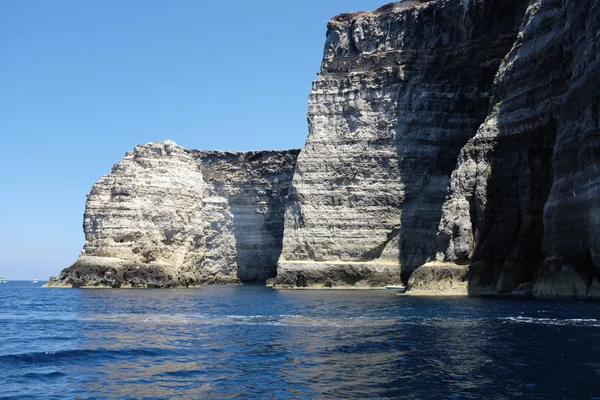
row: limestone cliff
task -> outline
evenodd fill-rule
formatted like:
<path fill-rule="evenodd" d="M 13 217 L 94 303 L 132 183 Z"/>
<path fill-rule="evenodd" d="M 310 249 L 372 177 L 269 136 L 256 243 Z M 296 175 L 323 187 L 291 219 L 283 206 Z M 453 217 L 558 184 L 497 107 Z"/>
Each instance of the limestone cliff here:
<path fill-rule="evenodd" d="M 235 237 L 237 268 L 238 278 L 244 282 L 263 282 L 276 276 L 276 264 L 281 253 L 283 232 L 283 217 L 285 209 L 285 203 L 288 193 L 295 164 L 299 151 L 262 151 L 238 152 L 193 151 L 194 158 L 198 159 L 202 166 L 206 194 L 210 197 L 225 198 L 233 217 L 233 230 Z M 215 235 L 220 229 L 215 229 Z"/>
<path fill-rule="evenodd" d="M 502 293 L 531 294 L 541 297 L 598 297 L 600 269 L 600 68 L 600 5 L 598 1 L 578 0 L 532 0 L 529 6 L 513 48 L 505 57 L 496 76 L 490 113 L 475 135 L 460 152 L 457 169 L 453 172 L 438 234 L 438 261 L 471 265 L 470 273 L 464 276 L 470 293 Z M 412 280 L 416 286 L 423 285 L 416 276 Z"/>
<path fill-rule="evenodd" d="M 49 282 L 49 286 L 164 287 L 190 286 L 207 283 L 235 284 L 241 281 L 263 281 L 275 275 L 277 258 L 281 249 L 284 203 L 298 151 L 223 152 L 186 150 L 171 141 L 138 146 L 94 185 L 88 197 L 84 219 L 85 245 L 81 257 L 74 265 L 64 270 L 58 278 Z"/>
<path fill-rule="evenodd" d="M 405 0 L 373 11 L 338 15 L 329 23 L 322 66 L 310 94 L 308 108 L 309 135 L 303 151 L 222 152 L 186 150 L 172 142 L 138 146 L 93 187 L 87 202 L 84 223 L 86 242 L 81 258 L 49 285 L 122 287 L 131 286 L 177 287 L 209 283 L 261 282 L 277 275 L 270 283 L 279 288 L 378 287 L 408 279 L 410 292 L 430 294 L 499 294 L 600 298 L 600 34 L 600 3 L 596 0 Z"/>
<path fill-rule="evenodd" d="M 469 140 L 486 117 L 493 80 L 501 61 L 513 45 L 525 6 L 521 0 L 409 1 L 389 4 L 375 11 L 338 15 L 329 23 L 322 68 L 310 94 L 308 115 L 310 134 L 297 163 L 286 210 L 283 252 L 278 265 L 278 276 L 273 283 L 276 287 L 382 286 L 399 282 L 401 271 L 406 275 L 423 263 L 434 258 L 436 251 L 436 235 L 447 185 L 461 147 Z"/>

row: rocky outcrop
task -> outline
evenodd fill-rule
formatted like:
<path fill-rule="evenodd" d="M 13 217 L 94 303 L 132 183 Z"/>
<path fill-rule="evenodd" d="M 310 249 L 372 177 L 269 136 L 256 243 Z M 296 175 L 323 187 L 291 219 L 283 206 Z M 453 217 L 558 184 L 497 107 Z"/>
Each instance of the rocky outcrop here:
<path fill-rule="evenodd" d="M 49 286 L 102 287 L 186 287 L 209 283 L 236 284 L 242 281 L 263 281 L 275 275 L 277 258 L 281 250 L 284 204 L 298 151 L 223 152 L 186 150 L 171 141 L 138 146 L 94 185 L 88 197 L 84 219 L 85 244 L 82 255 L 76 263 L 62 272 L 58 278 L 49 282 Z"/>
<path fill-rule="evenodd" d="M 401 271 L 407 276 L 418 266 L 434 259 L 436 251 L 436 235 L 447 185 L 461 148 L 473 135 L 487 114 L 493 78 L 501 61 L 514 43 L 525 2 L 517 0 L 500 1 L 486 0 L 460 1 L 432 1 L 409 1 L 389 4 L 375 11 L 339 15 L 329 22 L 323 64 L 310 94 L 308 115 L 310 134 L 297 163 L 286 211 L 283 252 L 278 265 L 278 277 L 273 281 L 274 287 L 325 286 L 382 286 L 399 282 Z"/>
<path fill-rule="evenodd" d="M 439 261 L 478 264 L 478 273 L 469 282 L 469 291 L 506 294 L 517 293 L 525 285 L 532 286 L 532 294 L 541 297 L 597 297 L 597 279 L 600 274 L 600 150 L 600 83 L 599 77 L 600 55 L 597 45 L 600 34 L 600 10 L 597 1 L 534 0 L 530 4 L 514 45 L 503 61 L 496 76 L 489 116 L 461 151 L 457 168 L 452 175 L 438 233 Z"/>
<path fill-rule="evenodd" d="M 132 286 L 180 286 L 191 285 L 211 279 L 226 283 L 237 283 L 235 263 L 235 244 L 232 231 L 232 218 L 225 199 L 205 199 L 202 173 L 196 161 L 181 147 L 172 142 L 137 146 L 114 166 L 111 173 L 101 178 L 93 187 L 87 199 L 83 225 L 86 241 L 81 258 L 72 266 L 62 271 L 57 281 L 51 281 L 48 285 L 95 286 L 123 287 Z M 215 202 L 218 209 L 223 240 L 214 245 L 206 233 L 211 226 L 205 214 L 209 213 Z M 210 252 L 219 254 L 223 257 L 211 256 Z"/>
<path fill-rule="evenodd" d="M 425 295 L 429 296 L 433 295 L 448 296 L 463 296 L 468 294 L 468 289 L 467 278 L 469 271 L 469 266 L 450 263 L 430 262 L 416 269 L 408 281 L 408 286 L 411 290 L 406 293 L 412 295 Z"/>

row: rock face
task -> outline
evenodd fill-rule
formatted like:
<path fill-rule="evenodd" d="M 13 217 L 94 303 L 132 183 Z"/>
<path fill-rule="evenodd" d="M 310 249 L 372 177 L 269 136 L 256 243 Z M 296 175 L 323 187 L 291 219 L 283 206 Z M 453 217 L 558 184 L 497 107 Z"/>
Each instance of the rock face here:
<path fill-rule="evenodd" d="M 322 67 L 308 100 L 309 136 L 303 151 L 221 152 L 186 150 L 172 142 L 138 146 L 93 187 L 87 202 L 84 224 L 86 242 L 82 257 L 49 286 L 176 287 L 210 283 L 260 282 L 278 275 L 269 282 L 278 288 L 372 288 L 406 281 L 413 294 L 503 294 L 521 296 L 600 298 L 600 46 L 600 5 L 597 0 L 414 0 L 388 4 L 375 11 L 337 15 L 329 24 Z"/>
<path fill-rule="evenodd" d="M 228 209 L 233 216 L 233 229 L 235 240 L 237 259 L 237 275 L 242 282 L 263 282 L 276 276 L 276 265 L 282 248 L 283 220 L 285 204 L 299 150 L 286 151 L 221 152 L 209 151 L 192 151 L 193 157 L 201 162 L 205 186 L 205 194 L 210 198 L 223 198 L 227 200 Z M 219 226 L 212 230 L 216 236 L 222 231 Z M 221 214 L 217 211 L 217 216 Z"/>
<path fill-rule="evenodd" d="M 286 211 L 283 252 L 278 265 L 278 276 L 273 283 L 276 287 L 360 286 L 369 287 L 399 283 L 401 271 L 406 277 L 418 266 L 435 258 L 437 229 L 449 179 L 461 148 L 474 134 L 487 115 L 493 79 L 500 63 L 514 43 L 525 3 L 518 0 L 499 1 L 487 0 L 459 1 L 439 0 L 434 2 L 414 1 L 389 4 L 371 13 L 365 12 L 339 15 L 329 22 L 323 64 L 310 94 L 308 115 L 310 134 L 297 163 Z"/>
<path fill-rule="evenodd" d="M 408 284 L 410 291 L 406 292 L 411 295 L 468 295 L 468 287 L 467 278 L 469 271 L 469 266 L 450 263 L 431 262 L 416 269 L 410 277 Z"/>
<path fill-rule="evenodd" d="M 284 205 L 298 151 L 269 151 L 240 153 L 186 150 L 171 141 L 138 146 L 94 185 L 88 197 L 84 219 L 85 245 L 80 259 L 72 266 L 64 270 L 57 279 L 50 282 L 49 286 L 161 287 L 192 286 L 207 283 L 236 284 L 242 281 L 263 281 L 275 275 L 277 258 L 281 250 Z"/>
<path fill-rule="evenodd" d="M 438 260 L 479 265 L 469 281 L 470 292 L 511 293 L 523 284 L 533 285 L 533 295 L 540 297 L 597 297 L 597 278 L 600 274 L 600 84 L 599 74 L 600 53 L 597 47 L 600 33 L 600 12 L 596 1 L 535 0 L 530 3 L 516 42 L 501 64 L 495 82 L 490 113 L 475 135 L 461 151 L 458 165 L 452 176 L 438 234 L 439 246 Z"/>

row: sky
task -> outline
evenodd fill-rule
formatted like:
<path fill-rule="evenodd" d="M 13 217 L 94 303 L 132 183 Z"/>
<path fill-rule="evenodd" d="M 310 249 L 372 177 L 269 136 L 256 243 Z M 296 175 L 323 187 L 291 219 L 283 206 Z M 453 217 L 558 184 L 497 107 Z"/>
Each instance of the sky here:
<path fill-rule="evenodd" d="M 304 0 L 300 2 L 230 0 L 217 2 L 194 0 L 89 0 L 2 0 L 0 4 L 0 141 L 0 275 L 8 280 L 27 279 L 46 279 L 76 261 L 84 243 L 82 225 L 86 196 L 95 182 L 137 144 L 170 139 L 187 148 L 229 150 L 283 149 L 302 147 L 308 132 L 306 122 L 307 98 L 322 58 L 327 23 L 332 16 L 345 12 L 375 9 L 386 2 L 371 0 Z"/>

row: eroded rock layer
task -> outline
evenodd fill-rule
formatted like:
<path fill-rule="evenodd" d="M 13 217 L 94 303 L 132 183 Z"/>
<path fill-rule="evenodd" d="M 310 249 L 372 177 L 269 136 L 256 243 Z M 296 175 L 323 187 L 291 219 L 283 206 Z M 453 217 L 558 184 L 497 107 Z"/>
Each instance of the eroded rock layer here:
<path fill-rule="evenodd" d="M 598 297 L 600 269 L 600 55 L 600 5 L 597 1 L 579 0 L 535 0 L 530 3 L 515 44 L 502 63 L 497 74 L 490 114 L 474 136 L 461 151 L 457 168 L 453 173 L 438 233 L 439 247 L 438 260 L 472 265 L 468 280 L 468 293 L 499 293 L 530 294 L 541 297 Z"/>
<path fill-rule="evenodd" d="M 277 258 L 281 250 L 284 204 L 298 151 L 228 152 L 186 150 L 171 141 L 138 146 L 94 185 L 88 197 L 84 219 L 85 245 L 80 259 L 72 266 L 62 271 L 58 279 L 50 281 L 49 286 L 162 287 L 179 287 L 210 283 L 235 284 L 241 281 L 263 281 L 275 275 Z"/>
<path fill-rule="evenodd" d="M 298 160 L 286 211 L 283 250 L 274 287 L 291 287 L 382 286 L 400 282 L 401 269 L 406 273 L 436 256 L 436 235 L 447 185 L 461 147 L 469 140 L 486 117 L 493 78 L 501 61 L 514 43 L 525 1 L 474 0 L 470 1 L 439 0 L 434 2 L 410 1 L 390 4 L 372 13 L 364 12 L 338 15 L 329 23 L 322 68 L 310 94 L 308 115 L 310 134 Z"/>
<path fill-rule="evenodd" d="M 285 205 L 295 164 L 299 150 L 290 151 L 261 151 L 239 152 L 193 151 L 193 156 L 201 162 L 206 194 L 209 198 L 225 198 L 232 214 L 237 258 L 237 274 L 241 281 L 248 282 L 263 282 L 276 276 L 276 265 L 282 248 L 283 220 Z M 218 236 L 219 229 L 213 229 Z"/>

